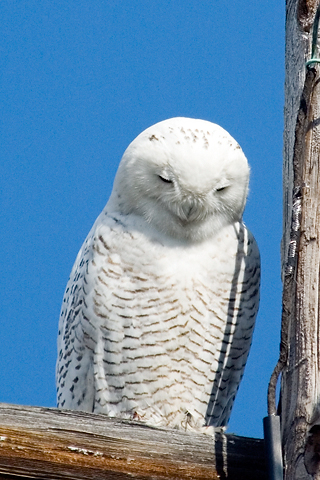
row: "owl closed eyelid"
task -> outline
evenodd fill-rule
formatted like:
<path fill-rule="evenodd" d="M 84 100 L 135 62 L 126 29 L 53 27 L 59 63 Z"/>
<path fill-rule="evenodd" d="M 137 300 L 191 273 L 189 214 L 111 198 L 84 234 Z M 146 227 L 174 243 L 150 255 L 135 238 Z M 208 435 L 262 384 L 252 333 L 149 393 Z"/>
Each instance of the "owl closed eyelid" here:
<path fill-rule="evenodd" d="M 159 175 L 159 178 L 165 183 L 173 183 L 171 179 L 170 181 L 170 179 L 165 177 L 161 175 Z"/>

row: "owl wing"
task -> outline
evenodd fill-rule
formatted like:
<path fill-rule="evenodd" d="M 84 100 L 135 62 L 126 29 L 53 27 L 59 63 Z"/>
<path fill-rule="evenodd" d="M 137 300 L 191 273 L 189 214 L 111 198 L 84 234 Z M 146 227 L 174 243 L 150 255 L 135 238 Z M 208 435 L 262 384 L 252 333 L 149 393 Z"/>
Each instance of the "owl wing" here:
<path fill-rule="evenodd" d="M 224 330 L 219 354 L 218 367 L 214 379 L 205 418 L 206 424 L 216 426 L 227 426 L 231 411 L 244 371 L 251 344 L 255 321 L 259 305 L 260 269 L 260 257 L 258 247 L 253 236 L 244 225 L 240 225 L 238 244 L 235 266 L 227 306 L 227 320 Z"/>
<path fill-rule="evenodd" d="M 56 369 L 57 399 L 57 404 L 59 408 L 76 409 L 80 409 L 86 411 L 93 411 L 94 399 L 93 347 L 90 350 L 90 340 L 83 328 L 83 324 L 90 321 L 85 315 L 83 307 L 86 305 L 86 298 L 90 289 L 90 283 L 87 282 L 88 272 L 92 257 L 92 246 L 94 238 L 93 230 L 88 236 L 79 252 L 69 278 L 63 300 L 60 316 L 58 338 L 58 357 Z"/>
<path fill-rule="evenodd" d="M 123 290 L 131 287 L 126 282 L 125 269 L 131 270 L 137 258 L 137 251 L 143 258 L 144 252 L 143 247 L 134 248 L 131 224 L 125 225 L 126 216 L 117 215 L 113 216 L 104 210 L 94 224 L 75 261 L 65 292 L 60 316 L 58 340 L 58 357 L 56 370 L 57 398 L 58 407 L 88 411 L 102 411 L 112 416 L 116 415 L 121 407 L 122 391 L 124 387 L 124 361 L 125 337 L 129 344 L 128 349 L 132 348 L 130 341 L 131 336 L 137 337 L 137 332 L 129 333 L 126 323 L 126 317 L 130 325 L 133 321 L 129 306 L 124 305 L 131 302 L 125 296 L 136 296 Z M 127 265 L 122 258 L 123 251 L 126 251 L 131 263 Z M 137 279 L 134 288 L 138 289 L 137 282 L 143 282 L 144 279 Z"/>

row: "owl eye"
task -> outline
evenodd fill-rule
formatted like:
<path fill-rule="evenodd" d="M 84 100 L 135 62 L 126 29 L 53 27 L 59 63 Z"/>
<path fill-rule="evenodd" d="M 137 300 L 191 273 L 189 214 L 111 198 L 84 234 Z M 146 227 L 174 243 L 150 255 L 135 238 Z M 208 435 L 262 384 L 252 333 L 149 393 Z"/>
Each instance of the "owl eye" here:
<path fill-rule="evenodd" d="M 173 183 L 172 180 L 171 180 L 160 175 L 159 174 L 159 178 L 165 183 Z"/>
<path fill-rule="evenodd" d="M 223 186 L 216 188 L 216 191 L 219 192 L 226 190 L 228 187 L 228 185 L 224 185 L 226 186 Z"/>

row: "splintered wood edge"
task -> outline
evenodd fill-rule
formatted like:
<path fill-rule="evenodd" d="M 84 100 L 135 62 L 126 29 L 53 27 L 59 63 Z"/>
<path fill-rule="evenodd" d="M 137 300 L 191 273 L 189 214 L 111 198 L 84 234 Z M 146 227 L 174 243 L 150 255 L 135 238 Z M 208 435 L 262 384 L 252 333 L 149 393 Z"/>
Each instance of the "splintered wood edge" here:
<path fill-rule="evenodd" d="M 105 416 L 81 412 L 14 405 L 0 404 L 0 478 L 69 479 L 134 479 L 210 479 L 214 480 L 226 478 L 240 480 L 266 479 L 266 472 L 263 440 L 240 437 L 216 432 L 214 436 L 148 427 L 140 423 L 110 419 Z"/>

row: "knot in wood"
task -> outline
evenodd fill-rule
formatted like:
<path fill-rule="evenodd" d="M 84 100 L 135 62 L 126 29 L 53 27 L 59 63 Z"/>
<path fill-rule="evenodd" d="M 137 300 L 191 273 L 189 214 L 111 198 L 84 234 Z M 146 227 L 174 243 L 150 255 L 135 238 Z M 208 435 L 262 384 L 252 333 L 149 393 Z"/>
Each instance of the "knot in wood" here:
<path fill-rule="evenodd" d="M 304 461 L 307 472 L 311 475 L 315 475 L 320 473 L 320 425 L 315 425 L 310 429 L 309 434 L 307 438 L 305 450 L 304 455 Z"/>

